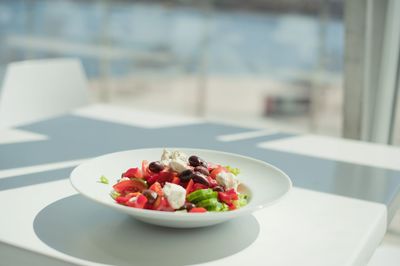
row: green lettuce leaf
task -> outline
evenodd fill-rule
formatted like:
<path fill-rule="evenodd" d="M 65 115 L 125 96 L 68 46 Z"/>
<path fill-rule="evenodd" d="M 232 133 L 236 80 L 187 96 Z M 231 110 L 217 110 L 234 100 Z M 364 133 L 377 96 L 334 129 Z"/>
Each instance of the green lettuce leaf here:
<path fill-rule="evenodd" d="M 98 182 L 104 184 L 109 184 L 109 182 L 107 178 L 103 175 L 104 176 L 101 176 Z"/>
<path fill-rule="evenodd" d="M 240 169 L 238 168 L 234 168 L 230 166 L 225 166 L 226 169 L 230 172 L 236 176 L 240 173 Z"/>

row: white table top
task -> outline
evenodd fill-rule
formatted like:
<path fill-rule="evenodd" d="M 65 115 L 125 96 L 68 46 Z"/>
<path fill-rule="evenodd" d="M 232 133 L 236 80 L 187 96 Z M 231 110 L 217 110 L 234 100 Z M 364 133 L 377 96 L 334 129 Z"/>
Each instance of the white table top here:
<path fill-rule="evenodd" d="M 64 160 L 58 161 L 58 154 L 53 154 L 44 161 L 40 158 L 22 158 L 18 162 L 19 150 L 26 148 L 27 154 L 32 145 L 43 144 L 43 150 L 37 150 L 38 157 L 52 145 L 58 130 L 47 127 L 49 134 L 44 134 L 45 125 L 58 125 L 58 118 L 44 123 L 11 130 L 0 130 L 0 156 L 4 159 L 0 166 L 0 207 L 6 219 L 0 219 L 0 256 L 7 265 L 25 265 L 27 260 L 45 265 L 148 265 L 160 264 L 167 265 L 189 265 L 193 264 L 220 265 L 365 265 L 385 234 L 388 220 L 388 210 L 398 208 L 392 201 L 397 199 L 392 190 L 382 190 L 382 196 L 358 193 L 356 189 L 342 190 L 336 178 L 320 185 L 319 179 L 303 182 L 306 176 L 292 176 L 295 186 L 287 197 L 276 205 L 259 211 L 248 217 L 241 218 L 215 227 L 193 230 L 182 230 L 166 229 L 145 225 L 126 216 L 91 202 L 76 193 L 67 179 L 70 168 L 90 157 L 83 153 L 75 158 L 65 155 Z M 383 168 L 397 183 L 399 166 L 392 157 L 400 155 L 400 149 L 396 148 L 339 139 L 308 135 L 284 137 L 272 131 L 248 129 L 231 133 L 218 129 L 214 139 L 225 147 L 233 147 L 239 142 L 249 145 L 248 141 L 256 139 L 257 149 L 273 154 L 285 151 L 285 155 L 301 156 L 307 160 L 315 159 L 315 163 L 331 169 L 329 164 L 323 160 L 333 160 L 340 166 L 344 161 L 346 172 L 355 163 L 358 170 L 373 166 L 372 170 Z M 184 126 L 196 127 L 197 132 L 204 121 L 187 118 L 154 114 L 101 105 L 96 105 L 79 110 L 60 124 L 67 127 L 74 125 L 68 121 L 85 117 L 85 124 L 93 119 L 104 122 L 104 128 L 132 127 L 137 130 L 144 128 L 168 135 L 170 130 L 180 129 Z M 301 169 L 310 167 L 307 161 L 299 161 L 298 168 L 301 173 L 314 173 Z M 346 175 L 351 182 L 354 178 L 352 174 Z M 11 151 L 15 151 L 16 155 L 5 156 Z M 162 121 L 161 127 L 156 127 L 158 121 Z M 336 168 L 334 174 L 340 175 Z"/>

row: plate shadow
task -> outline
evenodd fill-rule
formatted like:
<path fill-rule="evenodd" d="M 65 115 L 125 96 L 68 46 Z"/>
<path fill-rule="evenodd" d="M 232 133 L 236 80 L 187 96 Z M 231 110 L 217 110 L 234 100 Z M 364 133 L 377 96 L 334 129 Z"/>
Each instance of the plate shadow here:
<path fill-rule="evenodd" d="M 257 239 L 260 231 L 259 222 L 252 216 L 241 217 L 228 222 L 209 227 L 192 229 L 177 229 L 160 227 L 143 223 L 127 215 L 93 202 L 79 195 L 74 195 L 54 202 L 39 212 L 35 218 L 33 226 L 36 234 L 45 244 L 63 253 L 82 259 L 94 262 L 116 265 L 158 265 L 171 266 L 203 263 L 223 258 L 237 253 L 249 246 Z"/>

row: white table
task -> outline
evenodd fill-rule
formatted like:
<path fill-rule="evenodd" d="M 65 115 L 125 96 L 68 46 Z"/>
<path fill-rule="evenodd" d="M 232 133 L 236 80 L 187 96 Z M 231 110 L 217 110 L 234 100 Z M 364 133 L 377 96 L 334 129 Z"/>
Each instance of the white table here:
<path fill-rule="evenodd" d="M 398 207 L 400 180 L 400 166 L 395 160 L 400 157 L 400 149 L 372 144 L 320 136 L 298 135 L 272 131 L 235 127 L 183 117 L 162 115 L 103 105 L 95 105 L 77 111 L 71 114 L 15 129 L 0 130 L 0 207 L 2 214 L 0 221 L 0 265 L 165 265 L 187 265 L 191 264 L 226 265 L 365 265 L 384 236 L 389 221 Z M 278 204 L 257 212 L 253 215 L 210 228 L 191 230 L 180 230 L 160 228 L 143 224 L 90 201 L 77 194 L 67 179 L 72 167 L 87 159 L 108 152 L 127 149 L 156 146 L 188 146 L 226 150 L 256 157 L 276 164 L 291 176 L 294 186 L 290 194 Z"/>

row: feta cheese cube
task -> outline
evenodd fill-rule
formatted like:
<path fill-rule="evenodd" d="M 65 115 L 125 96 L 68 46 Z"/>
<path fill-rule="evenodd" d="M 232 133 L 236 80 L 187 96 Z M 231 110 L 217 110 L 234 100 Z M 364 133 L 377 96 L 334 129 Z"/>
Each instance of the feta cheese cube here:
<path fill-rule="evenodd" d="M 180 173 L 190 168 L 187 163 L 187 162 L 180 160 L 172 160 L 169 162 L 169 166 L 172 170 L 177 172 Z"/>
<path fill-rule="evenodd" d="M 188 161 L 188 156 L 184 153 L 180 151 L 176 150 L 177 151 L 173 151 L 170 158 L 173 160 L 178 160 L 186 162 Z"/>
<path fill-rule="evenodd" d="M 219 185 L 223 186 L 225 189 L 226 190 L 232 189 L 233 188 L 236 192 L 237 190 L 237 188 L 240 183 L 234 176 L 232 173 L 228 172 L 220 172 L 216 177 L 216 181 L 217 181 Z"/>
<path fill-rule="evenodd" d="M 163 188 L 163 190 L 164 194 L 167 199 L 169 204 L 172 208 L 177 209 L 181 208 L 184 205 L 186 197 L 186 191 L 182 186 L 167 182 L 166 182 Z"/>
<path fill-rule="evenodd" d="M 171 158 L 172 154 L 169 150 L 165 149 L 164 148 L 162 155 L 161 154 L 161 158 L 160 162 L 165 166 L 168 166 L 170 161 L 171 161 Z"/>
<path fill-rule="evenodd" d="M 179 172 L 183 171 L 181 166 L 187 164 L 188 158 L 186 154 L 182 152 L 177 150 L 172 152 L 166 149 L 165 148 L 161 157 L 161 163 L 165 166 L 170 166 L 171 161 L 175 161 L 174 165 L 176 165 L 176 168 L 181 170 L 180 171 L 173 169 L 175 171 Z"/>

